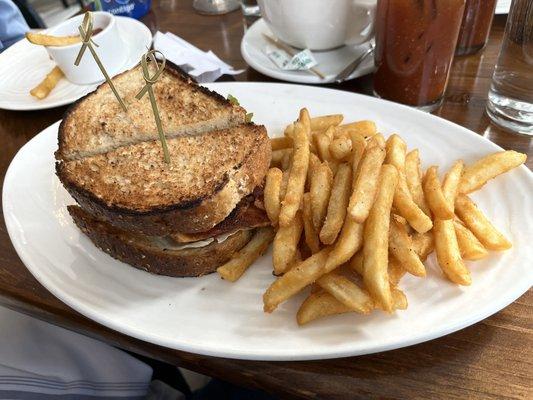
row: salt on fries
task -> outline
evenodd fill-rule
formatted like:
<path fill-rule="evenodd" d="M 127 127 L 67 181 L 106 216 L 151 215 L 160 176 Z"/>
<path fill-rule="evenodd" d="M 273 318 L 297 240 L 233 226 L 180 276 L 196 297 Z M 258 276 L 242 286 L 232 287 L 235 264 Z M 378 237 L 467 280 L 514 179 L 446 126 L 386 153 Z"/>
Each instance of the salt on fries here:
<path fill-rule="evenodd" d="M 38 85 L 34 88 L 30 90 L 30 94 L 34 97 L 40 100 L 46 98 L 49 94 L 55 87 L 59 81 L 64 75 L 61 69 L 57 66 L 55 66 Z"/>
<path fill-rule="evenodd" d="M 525 162 L 526 156 L 513 151 L 498 152 L 465 166 L 462 160 L 454 162 L 441 181 L 437 166 L 430 166 L 423 177 L 418 148 L 407 152 L 407 145 L 399 135 L 392 135 L 386 141 L 372 121 L 349 122 L 342 125 L 343 116 L 339 114 L 311 118 L 307 110 L 302 108 L 297 121 L 287 126 L 283 137 L 272 139 L 273 154 L 271 168 L 267 174 L 264 195 L 265 209 L 274 229 L 263 228 L 237 256 L 218 270 L 225 279 L 236 280 L 273 239 L 273 273 L 278 276 L 263 295 L 264 310 L 271 313 L 282 303 L 307 288 L 312 288 L 296 314 L 298 324 L 302 325 L 323 317 L 350 312 L 367 314 L 379 309 L 389 313 L 408 308 L 407 296 L 398 286 L 406 273 L 422 278 L 426 276 L 425 260 L 434 250 L 443 275 L 456 284 L 469 285 L 472 277 L 464 260 L 478 260 L 488 256 L 489 252 L 509 249 L 512 245 L 492 224 L 467 195 L 497 176 Z"/>

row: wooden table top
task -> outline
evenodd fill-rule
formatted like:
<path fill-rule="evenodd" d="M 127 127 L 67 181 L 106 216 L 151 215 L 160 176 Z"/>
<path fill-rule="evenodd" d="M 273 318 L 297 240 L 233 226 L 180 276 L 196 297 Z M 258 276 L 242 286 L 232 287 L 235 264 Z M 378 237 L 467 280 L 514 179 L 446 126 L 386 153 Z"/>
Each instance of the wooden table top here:
<path fill-rule="evenodd" d="M 58 300 L 36 281 L 19 259 L 8 237 L 3 218 L 0 218 L 0 303 L 5 306 L 132 351 L 239 384 L 263 389 L 282 398 L 421 399 L 486 399 L 499 398 L 520 399 L 533 398 L 533 294 L 531 290 L 502 311 L 472 326 L 439 339 L 402 349 L 365 356 L 324 361 L 290 362 L 262 362 L 231 360 L 197 355 L 170 350 L 131 338 L 108 329 L 80 315 Z M 508 133 L 490 124 L 484 112 L 487 93 L 503 33 L 505 17 L 496 17 L 489 42 L 483 53 L 455 60 L 444 105 L 436 114 L 475 131 L 507 149 L 514 149 L 529 154 L 528 167 L 533 167 L 533 152 L 529 138 Z M 204 50 L 211 49 L 220 57 L 237 68 L 246 68 L 246 73 L 236 76 L 237 80 L 274 81 L 247 67 L 240 54 L 240 42 L 245 28 L 240 11 L 221 16 L 200 16 L 191 9 L 192 0 L 155 0 L 150 14 L 142 20 L 153 30 L 172 31 Z M 65 107 L 50 110 L 26 112 L 0 111 L 0 184 L 8 166 L 18 149 L 36 134 L 62 117 Z M 368 76 L 340 85 L 329 86 L 346 90 L 370 94 L 372 78 Z"/>

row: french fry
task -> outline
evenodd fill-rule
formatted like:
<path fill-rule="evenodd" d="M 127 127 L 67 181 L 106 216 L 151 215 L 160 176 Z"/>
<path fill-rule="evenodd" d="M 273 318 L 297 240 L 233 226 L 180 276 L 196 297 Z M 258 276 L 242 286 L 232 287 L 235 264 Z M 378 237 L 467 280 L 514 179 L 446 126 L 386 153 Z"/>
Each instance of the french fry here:
<path fill-rule="evenodd" d="M 317 171 L 321 163 L 319 159 L 315 154 L 311 152 L 310 154 L 309 161 L 309 165 L 307 173 L 306 184 L 306 188 L 310 188 L 312 179 L 313 179 L 313 176 Z"/>
<path fill-rule="evenodd" d="M 344 222 L 341 232 L 331 251 L 326 264 L 326 269 L 331 270 L 340 265 L 346 262 L 362 247 L 363 241 L 363 237 L 364 225 L 356 222 L 351 218 L 347 217 Z"/>
<path fill-rule="evenodd" d="M 317 280 L 318 285 L 331 294 L 339 301 L 354 311 L 364 314 L 368 314 L 374 307 L 374 301 L 367 292 L 344 276 L 341 275 L 334 272 L 330 272 Z"/>
<path fill-rule="evenodd" d="M 264 203 L 266 212 L 271 222 L 274 226 L 278 224 L 278 219 L 281 206 L 280 200 L 281 182 L 282 184 L 283 173 L 280 169 L 276 168 L 270 168 L 266 176 L 266 181 L 264 189 Z"/>
<path fill-rule="evenodd" d="M 278 150 L 272 151 L 271 163 L 271 167 L 276 167 L 282 169 L 284 169 L 282 164 L 285 156 L 285 154 L 289 153 L 289 158 L 292 151 L 292 149 L 281 149 L 283 150 Z M 288 159 L 287 162 L 288 164 Z"/>
<path fill-rule="evenodd" d="M 284 136 L 290 138 L 292 138 L 294 130 L 294 124 L 292 123 L 288 125 L 287 125 L 284 131 Z"/>
<path fill-rule="evenodd" d="M 413 248 L 421 260 L 421 261 L 425 261 L 429 255 L 433 252 L 434 248 L 434 240 L 432 232 L 427 232 L 423 234 L 415 233 L 412 237 Z"/>
<path fill-rule="evenodd" d="M 329 151 L 333 158 L 339 161 L 347 161 L 347 157 L 349 157 L 351 153 L 352 149 L 352 141 L 347 137 L 336 138 L 336 139 L 332 140 L 329 146 Z"/>
<path fill-rule="evenodd" d="M 362 120 L 364 121 L 359 121 L 338 126 L 337 131 L 341 134 L 347 133 L 351 135 L 351 134 L 355 134 L 364 138 L 368 138 L 374 136 L 377 132 L 377 127 L 373 121 Z"/>
<path fill-rule="evenodd" d="M 332 157 L 329 151 L 329 147 L 331 140 L 328 135 L 324 132 L 320 132 L 315 134 L 314 135 L 317 151 L 319 156 L 322 161 L 331 161 Z"/>
<path fill-rule="evenodd" d="M 321 289 L 316 291 L 308 296 L 301 305 L 297 313 L 297 322 L 300 326 L 306 324 L 314 320 L 328 316 L 352 312 L 353 310 L 341 303 L 332 295 L 322 289 Z"/>
<path fill-rule="evenodd" d="M 283 171 L 287 171 L 290 172 L 289 170 L 291 165 L 293 153 L 293 150 L 289 150 L 291 151 L 286 151 L 283 155 L 283 157 L 281 163 L 281 168 Z"/>
<path fill-rule="evenodd" d="M 313 225 L 318 232 L 322 227 L 326 215 L 333 182 L 333 174 L 327 163 L 323 163 L 318 166 L 316 171 L 311 178 L 310 186 L 311 206 L 313 217 Z"/>
<path fill-rule="evenodd" d="M 348 267 L 354 271 L 362 277 L 364 276 L 364 274 L 363 251 L 359 251 L 352 257 L 348 263 Z"/>
<path fill-rule="evenodd" d="M 432 227 L 432 223 L 431 218 L 422 211 L 414 201 L 408 188 L 405 173 L 405 167 L 406 145 L 404 141 L 397 135 L 392 135 L 387 141 L 386 147 L 387 153 L 385 162 L 396 167 L 399 177 L 394 198 L 394 206 L 397 210 L 397 213 L 406 219 L 409 223 L 417 232 L 422 233 L 429 231 Z"/>
<path fill-rule="evenodd" d="M 30 90 L 30 94 L 34 97 L 40 100 L 46 98 L 55 87 L 59 81 L 64 75 L 61 69 L 56 65 L 37 86 Z"/>
<path fill-rule="evenodd" d="M 439 219 L 435 219 L 433 229 L 437 259 L 438 263 L 445 275 L 453 282 L 460 285 L 471 285 L 471 280 L 470 273 L 463 261 L 460 252 L 455 232 L 454 224 L 452 219 L 443 220 Z"/>
<path fill-rule="evenodd" d="M 350 139 L 352 143 L 352 157 L 351 161 L 352 167 L 352 182 L 351 186 L 353 190 L 358 173 L 359 169 L 359 166 L 366 148 L 366 143 L 365 139 L 359 136 L 354 136 Z"/>
<path fill-rule="evenodd" d="M 406 273 L 407 272 L 405 268 L 403 268 L 403 265 L 398 262 L 393 256 L 389 255 L 389 259 L 388 270 L 389 281 L 392 286 L 397 286 L 402 278 Z"/>
<path fill-rule="evenodd" d="M 280 150 L 290 148 L 292 147 L 293 143 L 292 139 L 288 137 L 279 137 L 275 138 L 270 139 L 272 151 Z"/>
<path fill-rule="evenodd" d="M 332 115 L 328 115 L 311 118 L 310 123 L 310 127 L 311 131 L 323 131 L 327 129 L 332 126 L 338 126 L 342 122 L 343 118 L 343 114 L 334 114 Z"/>
<path fill-rule="evenodd" d="M 468 196 L 462 194 L 457 197 L 455 204 L 456 213 L 465 225 L 487 249 L 498 251 L 506 250 L 512 247 L 511 242 L 507 240 L 503 234 L 498 231 L 477 206 Z"/>
<path fill-rule="evenodd" d="M 280 210 L 281 208 L 281 200 L 282 202 L 285 196 L 288 184 L 289 176 L 289 171 L 284 171 L 282 175 L 282 179 L 280 187 Z"/>
<path fill-rule="evenodd" d="M 444 220 L 451 219 L 454 217 L 453 208 L 444 195 L 441 184 L 437 175 L 437 166 L 431 166 L 426 172 L 424 179 L 423 186 L 425 196 L 430 209 L 435 217 L 436 218 Z"/>
<path fill-rule="evenodd" d="M 33 44 L 45 46 L 65 46 L 81 42 L 81 39 L 79 35 L 61 36 L 57 36 L 39 33 L 33 32 L 27 32 L 25 35 L 28 41 Z"/>
<path fill-rule="evenodd" d="M 385 151 L 382 147 L 369 145 L 363 156 L 359 165 L 358 172 L 353 185 L 353 190 L 350 197 L 348 208 L 351 217 L 358 223 L 363 223 L 367 218 L 373 203 L 378 187 L 378 182 L 381 166 L 385 158 Z"/>
<path fill-rule="evenodd" d="M 282 204 L 279 216 L 279 222 L 280 226 L 285 227 L 289 225 L 294 218 L 300 206 L 304 190 L 309 160 L 309 139 L 308 134 L 303 123 L 296 122 L 293 138 L 294 144 L 294 151 L 286 193 Z"/>
<path fill-rule="evenodd" d="M 429 208 L 426 202 L 422 186 L 422 179 L 420 167 L 419 150 L 415 149 L 408 153 L 407 154 L 405 160 L 405 172 L 407 185 L 413 199 L 413 200 L 426 215 L 430 216 Z"/>
<path fill-rule="evenodd" d="M 389 251 L 401 264 L 405 270 L 415 276 L 423 277 L 426 276 L 426 271 L 424 265 L 417 254 L 412 243 L 412 241 L 403 225 L 400 223 L 393 217 L 390 224 L 389 239 Z"/>
<path fill-rule="evenodd" d="M 316 281 L 319 277 L 328 272 L 324 270 L 324 265 L 328 257 L 329 249 L 325 248 L 308 258 L 301 263 L 293 267 L 282 276 L 278 277 L 269 287 L 263 295 L 264 311 L 269 313 L 275 310 L 277 306 L 288 299 L 308 285 Z"/>
<path fill-rule="evenodd" d="M 320 232 L 320 239 L 323 244 L 332 244 L 337 237 L 343 225 L 344 220 L 346 216 L 348 202 L 350 194 L 351 182 L 351 168 L 347 163 L 341 164 L 337 173 L 334 179 L 330 198 L 324 223 Z"/>
<path fill-rule="evenodd" d="M 298 243 L 300 239 L 303 228 L 302 212 L 298 212 L 290 225 L 283 227 L 279 227 L 274 239 L 273 246 L 273 258 L 274 274 L 279 275 L 285 273 L 293 259 L 296 252 Z"/>
<path fill-rule="evenodd" d="M 393 309 L 392 298 L 387 270 L 388 266 L 388 241 L 391 209 L 394 195 L 398 181 L 398 173 L 395 167 L 391 165 L 386 164 L 382 166 L 379 180 L 380 184 L 374 204 L 365 223 L 364 234 L 363 257 L 364 266 L 363 277 L 365 285 L 375 300 L 379 302 L 387 312 L 391 312 Z"/>
<path fill-rule="evenodd" d="M 305 241 L 307 245 L 313 254 L 318 252 L 320 249 L 320 241 L 318 235 L 318 233 L 313 224 L 312 217 L 311 202 L 311 198 L 309 193 L 305 193 L 303 199 L 303 221 L 304 225 Z"/>
<path fill-rule="evenodd" d="M 272 228 L 268 227 L 263 228 L 259 228 L 251 239 L 243 248 L 233 255 L 231 259 L 216 270 L 223 279 L 233 282 L 239 279 L 252 263 L 264 253 L 268 247 L 274 236 L 274 232 Z"/>
<path fill-rule="evenodd" d="M 464 163 L 461 159 L 455 162 L 446 175 L 443 181 L 442 187 L 442 191 L 453 213 L 454 209 L 455 198 L 456 198 L 461 180 L 461 176 L 464 168 Z"/>
<path fill-rule="evenodd" d="M 314 320 L 328 316 L 354 312 L 351 308 L 338 301 L 334 296 L 322 289 L 321 289 L 310 294 L 304 301 L 300 307 L 297 314 L 297 321 L 299 325 L 304 325 Z M 407 299 L 404 293 L 400 290 L 396 288 L 391 288 L 394 305 L 394 308 L 402 310 L 407 308 Z"/>
<path fill-rule="evenodd" d="M 486 257 L 490 254 L 487 250 L 475 236 L 475 235 L 458 220 L 454 220 L 454 226 L 459 247 L 462 258 L 468 260 L 478 260 Z"/>
<path fill-rule="evenodd" d="M 464 173 L 462 177 L 459 191 L 462 193 L 467 194 L 479 189 L 483 186 L 490 180 L 522 164 L 526 161 L 527 157 L 526 155 L 515 151 L 510 150 L 496 153 L 484 157 L 473 164 L 465 168 Z"/>

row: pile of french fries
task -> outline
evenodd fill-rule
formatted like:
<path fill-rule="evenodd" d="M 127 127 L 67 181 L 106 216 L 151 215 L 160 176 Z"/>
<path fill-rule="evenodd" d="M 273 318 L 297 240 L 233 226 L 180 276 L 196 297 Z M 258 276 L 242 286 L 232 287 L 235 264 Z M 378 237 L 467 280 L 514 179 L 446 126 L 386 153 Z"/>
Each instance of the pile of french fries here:
<path fill-rule="evenodd" d="M 247 246 L 218 271 L 224 279 L 236 281 L 257 257 L 264 252 L 273 237 L 273 270 L 277 278 L 264 293 L 264 311 L 270 312 L 306 287 L 310 287 L 310 292 L 297 313 L 297 323 L 303 324 L 325 316 L 349 312 L 367 314 L 378 308 L 389 313 L 407 308 L 407 297 L 399 287 L 400 280 L 407 273 L 422 278 L 426 276 L 425 260 L 434 250 L 439 265 L 445 277 L 458 285 L 470 285 L 471 275 L 463 260 L 478 260 L 488 256 L 489 252 L 509 249 L 512 245 L 491 223 L 468 196 L 493 178 L 525 162 L 526 155 L 512 151 L 494 153 L 468 166 L 458 159 L 440 181 L 437 166 L 431 166 L 422 174 L 418 149 L 407 152 L 406 143 L 396 133 L 385 140 L 372 121 L 361 121 L 342 125 L 343 115 L 331 115 L 311 118 L 307 110 L 302 108 L 297 121 L 286 128 L 284 137 L 271 139 L 273 154 L 264 189 L 264 205 L 276 234 L 269 228 L 262 228 Z"/>

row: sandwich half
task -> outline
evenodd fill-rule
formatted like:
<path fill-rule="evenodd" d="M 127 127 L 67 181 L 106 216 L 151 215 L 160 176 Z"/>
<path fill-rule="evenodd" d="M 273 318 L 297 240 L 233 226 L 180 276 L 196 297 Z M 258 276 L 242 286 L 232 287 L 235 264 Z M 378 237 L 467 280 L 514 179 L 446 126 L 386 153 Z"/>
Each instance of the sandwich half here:
<path fill-rule="evenodd" d="M 138 101 L 135 96 L 144 84 L 139 66 L 112 79 L 129 108 L 126 114 L 122 111 L 106 83 L 67 110 L 59 131 L 56 170 L 57 176 L 79 206 L 69 206 L 69 212 L 77 226 L 101 249 L 117 259 L 153 273 L 175 276 L 197 276 L 212 272 L 248 242 L 256 228 L 270 224 L 262 205 L 262 186 L 271 160 L 271 146 L 265 127 L 245 122 L 246 111 L 217 94 L 197 85 L 170 65 L 154 87 L 170 155 L 170 163 L 165 162 L 148 98 Z"/>

